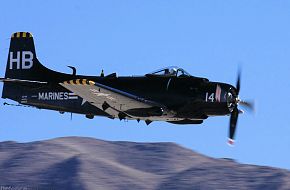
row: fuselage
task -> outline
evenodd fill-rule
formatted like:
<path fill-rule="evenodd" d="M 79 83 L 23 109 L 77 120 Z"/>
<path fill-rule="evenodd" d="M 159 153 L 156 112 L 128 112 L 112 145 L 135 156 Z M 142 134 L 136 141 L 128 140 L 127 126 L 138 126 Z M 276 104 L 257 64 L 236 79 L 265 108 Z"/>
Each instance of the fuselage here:
<path fill-rule="evenodd" d="M 113 88 L 130 93 L 143 98 L 149 100 L 165 105 L 168 109 L 176 111 L 173 115 L 161 116 L 152 116 L 147 119 L 154 120 L 159 120 L 172 121 L 186 119 L 205 119 L 209 116 L 228 115 L 230 111 L 228 103 L 228 93 L 235 88 L 231 85 L 223 83 L 211 82 L 204 78 L 192 77 L 175 77 L 153 76 L 148 75 L 146 76 L 118 77 L 114 75 L 113 76 L 103 77 L 76 75 L 64 74 L 60 75 L 50 73 L 49 84 L 28 84 L 24 85 L 14 84 L 4 84 L 7 85 L 17 85 L 13 88 L 7 88 L 10 92 L 3 92 L 4 99 L 6 94 L 10 94 L 9 98 L 26 105 L 36 106 L 37 108 L 55 110 L 62 112 L 68 112 L 82 114 L 89 116 L 102 116 L 109 117 L 107 113 L 102 110 L 95 107 L 78 96 L 59 85 L 61 81 L 77 79 L 88 79 Z M 11 94 L 15 94 L 15 97 L 11 97 Z M 19 97 L 20 91 L 22 92 Z"/>

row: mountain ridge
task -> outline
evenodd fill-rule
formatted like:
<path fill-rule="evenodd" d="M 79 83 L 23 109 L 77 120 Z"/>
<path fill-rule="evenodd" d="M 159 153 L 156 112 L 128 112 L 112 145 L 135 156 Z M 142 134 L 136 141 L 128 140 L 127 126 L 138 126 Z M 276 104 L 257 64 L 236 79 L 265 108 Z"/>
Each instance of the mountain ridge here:
<path fill-rule="evenodd" d="M 63 137 L 52 139 L 22 143 L 11 141 L 0 142 L 0 186 L 7 185 L 18 187 L 28 187 L 42 189 L 52 188 L 57 189 L 144 189 L 230 189 L 234 188 L 243 189 L 290 189 L 290 171 L 283 169 L 237 163 L 236 161 L 229 159 L 216 159 L 205 156 L 171 142 L 151 143 L 142 143 L 123 141 L 108 141 L 100 140 L 89 137 L 75 137 Z"/>

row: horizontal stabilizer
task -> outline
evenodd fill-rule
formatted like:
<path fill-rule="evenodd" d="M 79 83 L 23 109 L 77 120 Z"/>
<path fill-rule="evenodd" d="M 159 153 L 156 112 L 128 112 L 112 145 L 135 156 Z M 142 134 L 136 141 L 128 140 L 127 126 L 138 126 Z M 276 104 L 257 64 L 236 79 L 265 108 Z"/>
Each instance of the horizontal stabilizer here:
<path fill-rule="evenodd" d="M 43 84 L 47 84 L 47 82 L 37 81 L 28 80 L 16 79 L 4 78 L 0 78 L 0 82 L 8 82 L 23 83 L 34 83 Z"/>

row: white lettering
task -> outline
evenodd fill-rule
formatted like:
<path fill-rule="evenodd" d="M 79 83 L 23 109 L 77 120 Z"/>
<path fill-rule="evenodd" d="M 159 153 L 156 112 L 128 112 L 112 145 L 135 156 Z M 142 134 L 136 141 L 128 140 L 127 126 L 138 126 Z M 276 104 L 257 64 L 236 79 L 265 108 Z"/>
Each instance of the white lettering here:
<path fill-rule="evenodd" d="M 42 93 L 38 93 L 38 99 L 40 100 L 44 100 L 45 98 L 45 96 L 43 92 Z"/>
<path fill-rule="evenodd" d="M 113 101 L 116 99 L 109 94 L 105 93 L 103 93 L 95 89 L 90 89 L 91 92 L 94 92 L 92 93 L 98 97 L 104 97 L 112 101 Z"/>
<path fill-rule="evenodd" d="M 22 69 L 30 69 L 33 65 L 33 53 L 29 51 L 23 51 L 22 54 Z"/>
<path fill-rule="evenodd" d="M 45 93 L 44 101 L 45 100 L 49 100 L 48 95 L 48 93 Z"/>
<path fill-rule="evenodd" d="M 69 96 L 69 95 L 66 91 L 64 94 L 64 100 L 68 100 Z"/>
<path fill-rule="evenodd" d="M 63 92 L 59 92 L 61 93 L 58 93 L 58 99 L 63 100 Z"/>
<path fill-rule="evenodd" d="M 207 91 L 206 94 L 205 101 L 207 102 L 211 101 L 209 102 L 214 102 L 214 95 L 216 94 L 212 93 L 209 95 L 209 94 Z"/>
<path fill-rule="evenodd" d="M 54 92 L 53 95 L 53 99 L 56 100 L 60 100 L 60 93 Z"/>
<path fill-rule="evenodd" d="M 53 100 L 53 93 L 51 92 L 49 92 L 49 97 L 48 95 L 49 100 Z"/>
<path fill-rule="evenodd" d="M 39 92 L 38 95 L 38 99 L 41 100 L 69 100 L 78 99 L 78 96 L 74 95 L 70 96 L 68 92 Z"/>
<path fill-rule="evenodd" d="M 30 51 L 22 51 L 22 58 L 21 60 L 21 56 L 20 58 L 21 52 L 19 51 L 17 51 L 16 54 L 16 58 L 14 58 L 13 52 L 10 52 L 9 57 L 9 69 L 12 70 L 13 68 L 13 66 L 16 62 L 16 68 L 17 70 L 22 69 L 28 69 L 32 68 L 33 64 L 33 53 Z"/>
<path fill-rule="evenodd" d="M 9 61 L 10 59 L 9 65 L 10 63 L 9 68 L 10 70 L 13 69 L 13 63 L 16 63 L 17 65 L 16 69 L 20 69 L 20 53 L 21 52 L 17 51 L 17 55 L 16 58 L 14 58 L 13 53 L 14 52 L 10 52 L 10 54 Z"/>

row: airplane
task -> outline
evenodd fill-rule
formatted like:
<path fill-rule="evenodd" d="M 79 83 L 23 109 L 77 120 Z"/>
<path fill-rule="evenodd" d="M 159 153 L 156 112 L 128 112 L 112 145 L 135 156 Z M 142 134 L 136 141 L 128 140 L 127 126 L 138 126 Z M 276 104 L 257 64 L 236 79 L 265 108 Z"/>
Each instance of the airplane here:
<path fill-rule="evenodd" d="M 69 66 L 72 70 L 71 74 L 62 73 L 51 70 L 41 64 L 36 55 L 33 36 L 28 32 L 17 32 L 12 34 L 6 68 L 5 77 L 0 79 L 3 84 L 2 99 L 10 99 L 19 103 L 18 105 L 29 106 L 38 108 L 58 111 L 61 113 L 67 112 L 81 114 L 92 120 L 96 116 L 101 116 L 113 119 L 117 118 L 121 120 L 144 120 L 147 125 L 154 121 L 163 121 L 175 124 L 200 124 L 209 117 L 214 116 L 225 116 L 230 115 L 229 139 L 228 143 L 233 146 L 238 117 L 243 111 L 238 108 L 239 104 L 253 110 L 253 103 L 243 101 L 239 98 L 240 84 L 240 71 L 238 74 L 236 86 L 219 82 L 212 82 L 205 78 L 192 76 L 187 72 L 181 68 L 175 66 L 165 68 L 140 76 L 118 76 L 114 73 L 105 76 L 102 70 L 101 76 L 91 76 L 77 75 L 75 67 Z"/>

